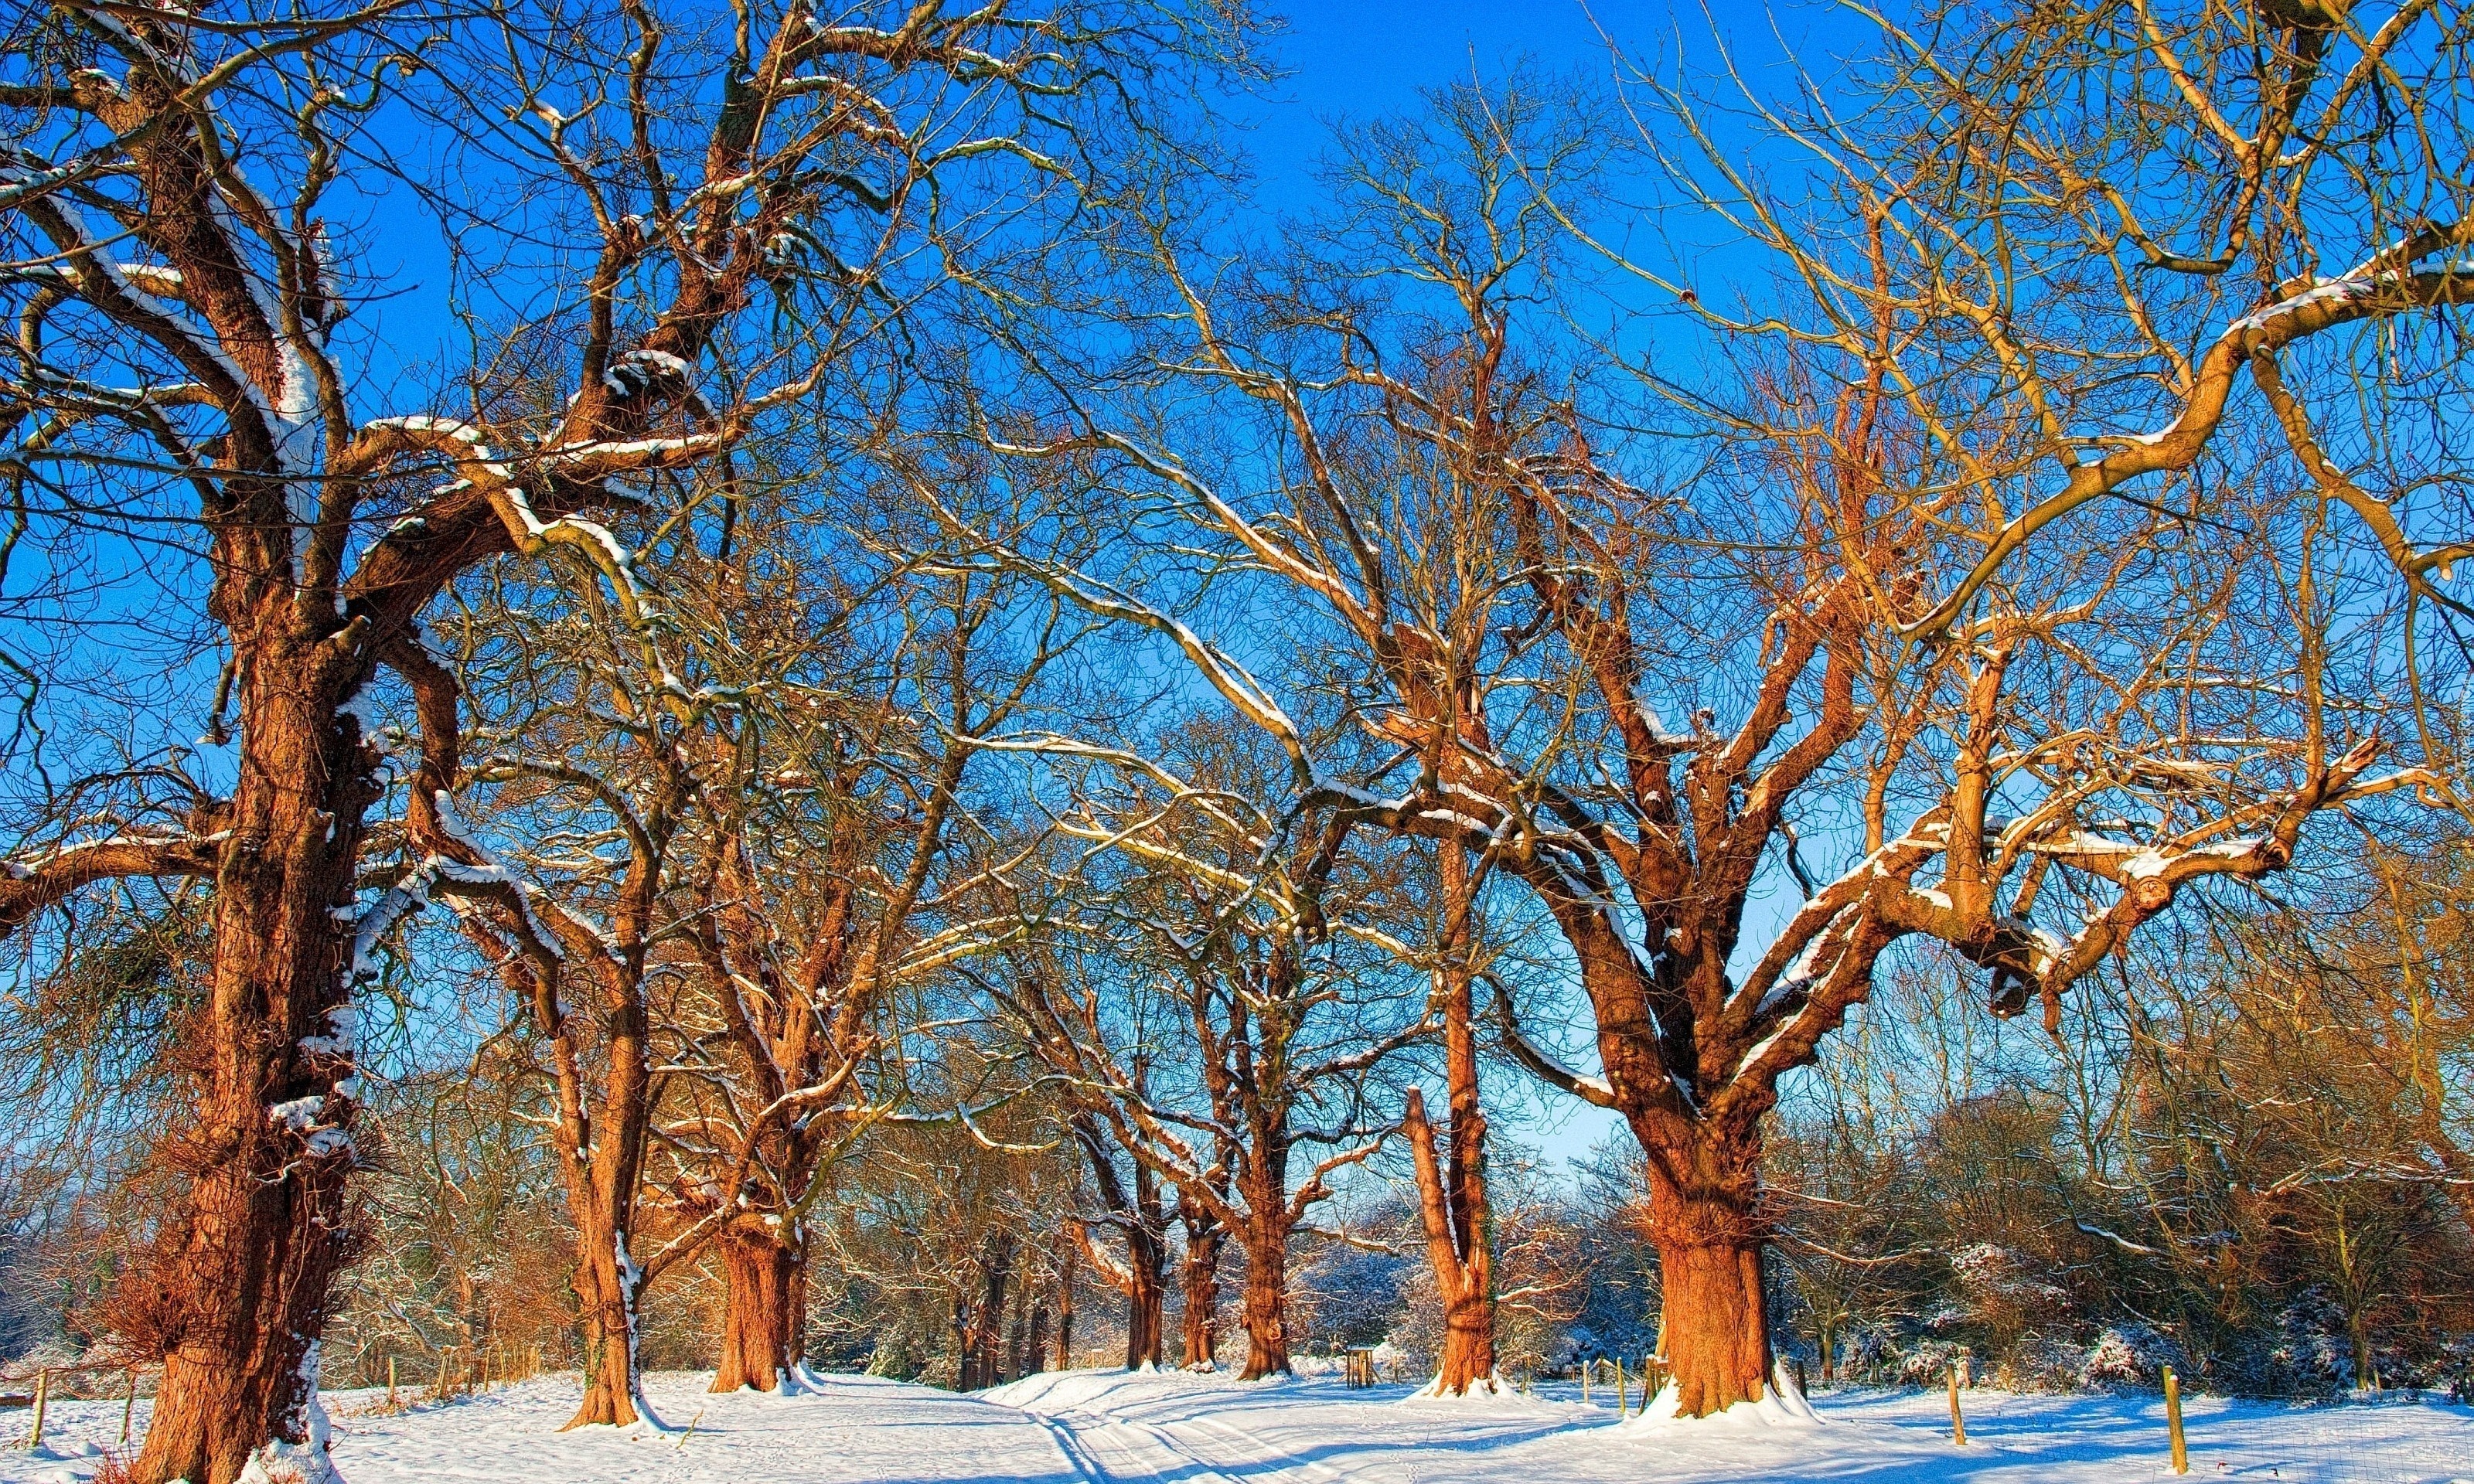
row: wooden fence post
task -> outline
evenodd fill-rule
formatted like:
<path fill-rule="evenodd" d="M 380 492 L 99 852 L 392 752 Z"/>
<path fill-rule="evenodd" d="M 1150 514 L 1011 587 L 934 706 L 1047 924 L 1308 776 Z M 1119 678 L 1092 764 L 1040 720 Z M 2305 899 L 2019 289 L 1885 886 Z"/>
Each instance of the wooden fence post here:
<path fill-rule="evenodd" d="M 1959 1393 L 1959 1379 L 1957 1367 L 1953 1362 L 1947 1371 L 1949 1400 L 1953 1434 L 1954 1446 L 1963 1447 L 1967 1444 Z"/>
<path fill-rule="evenodd" d="M 2164 1393 L 2169 1430 L 2172 1472 L 2176 1474 L 2186 1474 L 2189 1467 L 2178 1381 L 2171 1368 L 2166 1367 L 2163 1373 Z"/>
<path fill-rule="evenodd" d="M 30 1448 L 37 1448 L 41 1447 L 46 1416 L 51 1370 L 47 1367 L 39 1371 L 34 1403 L 32 1434 L 28 1445 Z"/>
<path fill-rule="evenodd" d="M 1585 1359 L 1581 1371 L 1581 1381 L 1582 1400 L 1587 1405 L 1590 1399 L 1590 1379 L 1595 1361 L 1590 1359 Z"/>
<path fill-rule="evenodd" d="M 399 1410 L 398 1392 L 398 1363 L 396 1355 L 390 1354 L 387 1363 L 387 1373 L 388 1376 L 386 1408 L 391 1415 Z"/>
<path fill-rule="evenodd" d="M 1618 1356 L 1614 1361 L 1618 1392 L 1618 1417 L 1622 1418 L 1629 1415 L 1627 1376 L 1622 1358 Z"/>

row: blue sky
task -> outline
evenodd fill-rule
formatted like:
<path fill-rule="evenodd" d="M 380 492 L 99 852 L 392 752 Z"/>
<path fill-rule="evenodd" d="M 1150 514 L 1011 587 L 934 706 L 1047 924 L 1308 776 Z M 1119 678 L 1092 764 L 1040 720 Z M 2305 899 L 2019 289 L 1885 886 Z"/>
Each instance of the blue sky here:
<path fill-rule="evenodd" d="M 1274 48 L 1288 76 L 1257 111 L 1249 148 L 1268 186 L 1306 185 L 1306 174 L 1333 117 L 1380 115 L 1412 108 L 1420 89 L 1498 73 L 1507 63 L 1527 59 L 1557 72 L 1574 66 L 1605 74 L 1611 65 L 1609 38 L 1636 57 L 1674 56 L 1679 44 L 1698 60 L 1710 60 L 1701 43 L 1713 26 L 1755 72 L 1774 67 L 1789 48 L 1809 70 L 1824 71 L 1858 34 L 1855 16 L 1818 0 L 1786 0 L 1775 6 L 1719 3 L 1707 12 L 1686 0 L 1300 0 L 1286 10 L 1287 27 Z"/>

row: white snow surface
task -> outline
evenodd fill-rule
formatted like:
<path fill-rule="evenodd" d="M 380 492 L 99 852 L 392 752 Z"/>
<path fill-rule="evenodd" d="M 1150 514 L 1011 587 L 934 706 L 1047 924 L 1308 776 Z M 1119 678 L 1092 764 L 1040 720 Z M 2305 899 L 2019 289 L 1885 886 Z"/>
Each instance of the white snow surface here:
<path fill-rule="evenodd" d="M 553 1376 L 386 1416 L 373 1392 L 327 1392 L 335 1472 L 348 1484 L 470 1480 L 587 1484 L 1113 1484 L 1133 1479 L 1199 1484 L 1623 1484 L 1742 1480 L 1860 1480 L 1867 1484 L 2028 1484 L 2170 1479 L 2162 1400 L 2153 1395 L 2022 1395 L 1978 1388 L 1963 1392 L 1969 1446 L 1953 1447 L 1943 1391 L 1836 1391 L 1815 1399 L 1819 1424 L 1745 1415 L 1696 1422 L 1616 1420 L 1608 1387 L 1581 1404 L 1575 1386 L 1553 1385 L 1545 1395 L 1428 1400 L 1404 1383 L 1353 1392 L 1326 1378 L 1243 1383 L 1226 1375 L 1106 1371 L 1051 1373 L 967 1396 L 882 1379 L 827 1375 L 792 1396 L 708 1395 L 709 1374 L 648 1376 L 648 1397 L 679 1433 L 601 1427 L 558 1433 L 578 1400 L 574 1376 Z M 2242 1478 L 2291 1484 L 2474 1484 L 2474 1409 L 2426 1400 L 2292 1407 L 2195 1396 L 2185 1398 L 2194 1478 Z M 22 1447 L 28 1413 L 10 1412 L 0 1424 L 1 1484 L 85 1484 L 119 1437 L 120 1401 L 53 1401 L 41 1450 Z"/>

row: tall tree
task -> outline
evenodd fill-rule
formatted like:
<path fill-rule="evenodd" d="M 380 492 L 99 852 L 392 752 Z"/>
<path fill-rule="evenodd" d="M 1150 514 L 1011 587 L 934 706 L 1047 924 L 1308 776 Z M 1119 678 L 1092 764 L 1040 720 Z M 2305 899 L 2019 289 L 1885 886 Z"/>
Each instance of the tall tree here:
<path fill-rule="evenodd" d="M 1385 1134 L 1370 1072 L 1428 1031 L 1424 999 L 1390 986 L 1394 943 L 1377 924 L 1386 876 L 1349 850 L 1346 826 L 1326 821 L 1285 822 L 1253 802 L 1263 776 L 1241 737 L 1199 727 L 1169 750 L 1186 771 L 1135 754 L 1047 739 L 1037 744 L 1094 764 L 1075 785 L 1076 808 L 1057 817 L 1061 835 L 1086 844 L 1079 861 L 1085 926 L 1109 947 L 1041 957 L 991 989 L 1023 1039 L 1129 1154 L 1177 1188 L 1179 1205 L 1209 1214 L 1245 1254 L 1246 1380 L 1289 1372 L 1288 1259 L 1291 1241 L 1311 1208 L 1332 1196 L 1331 1175 L 1372 1157 Z M 1297 1161 L 1310 1149 L 1318 1156 L 1298 1179 Z"/>
<path fill-rule="evenodd" d="M 2388 743 L 2374 718 L 2379 581 L 2329 539 L 2323 504 L 2280 500 L 2244 445 L 2213 445 L 2237 472 L 2206 513 L 2143 501 L 2107 503 L 2039 541 L 1956 535 L 1949 509 L 2030 475 L 1981 449 L 2048 436 L 2031 406 L 1930 401 L 1898 357 L 1928 348 L 1902 291 L 1883 289 L 1897 240 L 1878 213 L 1835 277 L 1862 306 L 1838 330 L 1853 369 L 1830 377 L 1802 341 L 1738 335 L 1692 410 L 1693 462 L 1671 473 L 1625 440 L 1585 351 L 1549 326 L 1520 335 L 1530 300 L 1551 297 L 1561 208 L 1548 206 L 1595 136 L 1548 92 L 1443 95 L 1431 121 L 1372 132 L 1354 144 L 1346 273 L 1309 252 L 1203 280 L 1161 227 L 1161 318 L 1183 332 L 1152 351 L 1167 416 L 1145 422 L 1083 405 L 1035 453 L 1112 465 L 1164 550 L 1215 550 L 1223 569 L 1315 611 L 1356 716 L 1398 751 L 1362 760 L 1319 744 L 1262 680 L 1170 609 L 1178 594 L 1138 562 L 1104 575 L 1010 544 L 1003 560 L 1176 645 L 1231 710 L 1291 759 L 1282 813 L 1417 832 L 1491 858 L 1552 917 L 1593 1024 L 1597 1072 L 1575 1071 L 1524 1032 L 1506 995 L 1508 1044 L 1542 1079 L 1621 1115 L 1643 1149 L 1677 1410 L 1699 1417 L 1777 1389 L 1762 1281 L 1761 1134 L 1784 1075 L 1814 1058 L 1902 939 L 1939 942 L 1986 970 L 1993 1012 L 2059 1015 L 2062 995 L 2195 882 L 2284 871 L 2316 816 L 2434 783 L 2423 768 L 2374 769 Z M 2264 350 L 2387 301 L 2346 293 L 2299 298 L 2229 332 L 2236 347 Z M 1175 443 L 1187 405 L 1261 421 L 1248 456 L 1203 465 L 1225 434 Z M 2447 272 L 2399 291 L 2418 303 L 2458 292 Z M 2124 469 L 2181 443 L 2121 441 Z M 1772 889 L 1799 898 L 1781 915 L 1753 910 Z M 1407 302 L 1389 304 L 1361 286 L 1384 275 Z"/>
<path fill-rule="evenodd" d="M 1134 5 L 1024 16 L 1007 6 L 898 5 L 823 24 L 803 5 L 735 15 L 635 3 L 600 23 L 549 5 L 439 14 L 410 1 L 202 14 L 71 1 L 10 30 L 0 88 L 12 160 L 0 196 L 12 342 L 4 413 L 11 514 L 54 555 L 13 600 L 23 620 L 67 632 L 81 569 L 109 569 L 160 585 L 52 653 L 58 679 L 103 655 L 131 661 L 159 630 L 148 609 L 182 616 L 182 643 L 225 651 L 206 731 L 236 739 L 205 789 L 100 757 L 42 689 L 25 695 L 10 785 L 43 822 L 13 848 L 0 889 L 0 926 L 13 927 L 108 877 L 211 880 L 213 992 L 196 1026 L 204 1056 L 182 1211 L 147 1272 L 168 1370 L 137 1477 L 228 1484 L 260 1456 L 324 1476 L 314 1351 L 334 1273 L 351 1253 L 354 1051 L 340 1016 L 367 944 L 432 885 L 471 897 L 521 933 L 544 977 L 565 952 L 439 806 L 460 774 L 457 697 L 422 647 L 422 616 L 457 576 L 506 554 L 583 561 L 607 582 L 615 621 L 655 644 L 660 625 L 629 547 L 594 515 L 664 515 L 670 472 L 725 464 L 736 444 L 796 408 L 921 282 L 909 245 L 994 246 L 1076 184 L 1057 162 L 1080 108 L 1133 103 L 1158 60 L 1211 50 L 1224 27 Z M 352 317 L 388 285 L 338 226 L 382 197 L 398 158 L 449 159 L 448 179 L 398 182 L 446 208 L 462 251 L 498 242 L 507 259 L 467 284 L 545 305 L 524 323 L 470 300 L 484 344 L 409 409 L 383 411 L 408 385 L 394 350 Z M 423 747 L 404 807 L 413 870 L 376 905 L 358 903 L 358 868 L 386 777 L 372 702 L 398 682 L 416 695 Z M 110 782 L 130 828 L 99 827 L 63 772 Z M 391 151 L 397 128 L 431 129 L 453 149 Z M 133 729 L 156 751 L 163 716 Z"/>

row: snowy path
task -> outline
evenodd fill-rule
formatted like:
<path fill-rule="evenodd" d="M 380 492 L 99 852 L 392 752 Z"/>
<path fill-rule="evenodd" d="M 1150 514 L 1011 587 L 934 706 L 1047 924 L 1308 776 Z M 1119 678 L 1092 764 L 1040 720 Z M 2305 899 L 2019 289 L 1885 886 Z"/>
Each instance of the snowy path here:
<path fill-rule="evenodd" d="M 1715 1484 L 1719 1481 L 1848 1481 L 1856 1484 L 2110 1484 L 2122 1480 L 2169 1480 L 2161 1403 L 2153 1397 L 2053 1397 L 1968 1392 L 1969 1448 L 1953 1448 L 1940 1393 L 1860 1392 L 1823 1398 L 1823 1426 L 1769 1427 L 1724 1420 L 1681 1427 L 1617 1424 L 1610 1405 L 1583 1405 L 1572 1393 L 1465 1402 L 1408 1400 L 1405 1386 L 1352 1393 L 1325 1380 L 1245 1385 L 1225 1376 L 1143 1376 L 1093 1371 L 1036 1376 L 972 1397 L 866 1377 L 830 1376 L 817 1393 L 788 1398 L 706 1395 L 703 1376 L 658 1376 L 647 1384 L 655 1406 L 686 1435 L 555 1430 L 575 1404 L 573 1377 L 548 1377 L 445 1405 L 381 1416 L 369 1394 L 333 1394 L 336 1463 L 350 1484 L 479 1480 L 532 1484 Z M 2189 1406 L 2194 1478 L 2292 1484 L 2474 1484 L 2474 1410 L 2437 1403 L 2294 1407 L 2192 1398 Z M 42 1451 L 0 1446 L 0 1484 L 85 1484 L 120 1427 L 119 1402 L 56 1402 Z M 0 1439 L 24 1436 L 26 1412 L 0 1414 Z"/>
<path fill-rule="evenodd" d="M 1544 1397 L 1459 1401 L 1410 1400 L 1406 1386 L 1349 1393 L 1324 1381 L 1245 1385 L 1226 1378 L 1085 1372 L 1036 1376 L 982 1394 L 1041 1419 L 1091 1484 L 1632 1484 L 1648 1477 L 1669 1484 L 1745 1480 L 1848 1480 L 1873 1484 L 2085 1484 L 2128 1479 L 2171 1479 L 2162 1400 L 2151 1396 L 2020 1396 L 1986 1390 L 1966 1393 L 1969 1447 L 1952 1445 L 1941 1393 L 1860 1392 L 1823 1399 L 1823 1427 L 1751 1426 L 1729 1420 L 1682 1427 L 1618 1424 L 1610 1404 L 1583 1405 L 1569 1387 Z M 2286 1484 L 2474 1484 L 2474 1410 L 2438 1403 L 2292 1407 L 2193 1397 L 2186 1406 L 2195 1478 L 2271 1480 Z"/>

